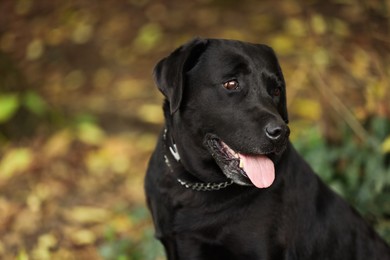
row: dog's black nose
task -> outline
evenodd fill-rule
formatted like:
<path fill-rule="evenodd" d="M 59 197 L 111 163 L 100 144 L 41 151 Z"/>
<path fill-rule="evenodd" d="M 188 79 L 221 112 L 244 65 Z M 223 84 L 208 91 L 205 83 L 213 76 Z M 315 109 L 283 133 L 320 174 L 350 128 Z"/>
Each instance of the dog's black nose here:
<path fill-rule="evenodd" d="M 280 125 L 269 123 L 265 128 L 265 133 L 268 138 L 275 141 L 280 139 L 284 134 L 285 131 L 283 127 Z"/>

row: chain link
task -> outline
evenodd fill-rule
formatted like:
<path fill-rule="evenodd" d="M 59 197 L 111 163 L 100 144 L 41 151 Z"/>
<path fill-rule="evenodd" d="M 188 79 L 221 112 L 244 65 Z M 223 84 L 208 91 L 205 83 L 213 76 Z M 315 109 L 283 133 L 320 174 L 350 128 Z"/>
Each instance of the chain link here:
<path fill-rule="evenodd" d="M 196 191 L 214 191 L 219 190 L 225 188 L 230 185 L 233 184 L 233 180 L 225 181 L 227 182 L 217 183 L 202 183 L 196 182 L 198 183 L 192 183 L 186 182 L 180 179 L 177 179 L 180 184 L 185 187 Z"/>

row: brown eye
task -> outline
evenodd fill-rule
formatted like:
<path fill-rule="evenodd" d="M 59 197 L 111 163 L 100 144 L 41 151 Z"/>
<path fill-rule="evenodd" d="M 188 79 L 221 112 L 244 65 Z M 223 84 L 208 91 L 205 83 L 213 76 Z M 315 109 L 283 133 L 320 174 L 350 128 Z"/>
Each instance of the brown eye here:
<path fill-rule="evenodd" d="M 272 95 L 277 97 L 281 95 L 281 89 L 279 88 L 275 88 L 273 91 Z"/>
<path fill-rule="evenodd" d="M 224 88 L 229 90 L 233 90 L 237 89 L 239 84 L 237 80 L 230 80 L 232 81 L 228 81 L 223 84 L 223 86 Z"/>

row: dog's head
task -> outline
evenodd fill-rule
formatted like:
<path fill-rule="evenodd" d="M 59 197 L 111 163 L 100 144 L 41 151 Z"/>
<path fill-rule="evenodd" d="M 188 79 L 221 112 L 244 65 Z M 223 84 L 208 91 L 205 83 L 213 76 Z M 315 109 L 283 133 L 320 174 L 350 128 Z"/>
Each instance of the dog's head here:
<path fill-rule="evenodd" d="M 165 116 L 171 127 L 171 131 L 181 157 L 181 162 L 188 171 L 204 181 L 215 180 L 223 174 L 239 185 L 254 185 L 260 188 L 270 187 L 275 178 L 274 165 L 287 146 L 289 133 L 286 100 L 285 82 L 276 57 L 272 49 L 266 45 L 254 44 L 228 40 L 206 39 L 195 39 L 177 49 L 169 56 L 159 62 L 154 69 L 155 80 L 159 89 L 164 95 L 166 99 Z"/>

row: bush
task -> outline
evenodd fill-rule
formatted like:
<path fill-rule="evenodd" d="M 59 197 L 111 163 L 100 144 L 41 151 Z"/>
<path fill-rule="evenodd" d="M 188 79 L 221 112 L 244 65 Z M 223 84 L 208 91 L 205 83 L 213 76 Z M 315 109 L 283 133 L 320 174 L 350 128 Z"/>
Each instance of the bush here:
<path fill-rule="evenodd" d="M 355 206 L 360 212 L 376 229 L 389 243 L 390 241 L 390 206 L 389 202 L 390 194 L 390 172 L 389 159 L 390 155 L 385 145 L 388 141 L 390 130 L 390 120 L 383 118 L 377 117 L 371 119 L 366 126 L 367 132 L 367 139 L 363 141 L 358 139 L 350 128 L 345 128 L 343 132 L 343 143 L 329 143 L 322 137 L 318 128 L 313 128 L 303 131 L 294 143 L 295 147 L 305 158 L 324 181 L 330 185 L 332 189 L 348 200 L 351 204 Z"/>

